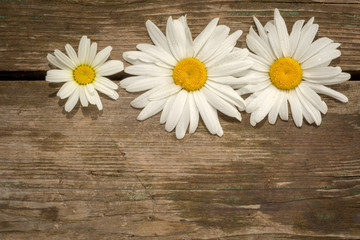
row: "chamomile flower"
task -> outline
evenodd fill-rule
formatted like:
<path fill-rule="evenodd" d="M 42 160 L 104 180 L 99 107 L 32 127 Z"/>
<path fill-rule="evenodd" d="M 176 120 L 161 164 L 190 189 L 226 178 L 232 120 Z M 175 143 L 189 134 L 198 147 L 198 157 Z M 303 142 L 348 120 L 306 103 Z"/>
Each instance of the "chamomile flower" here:
<path fill-rule="evenodd" d="M 296 21 L 290 34 L 288 33 L 285 22 L 281 16 L 278 9 L 274 10 L 274 21 L 269 22 L 263 27 L 255 16 L 254 19 L 258 32 L 258 34 L 251 28 L 246 40 L 248 46 L 251 51 L 250 57 L 254 62 L 251 73 L 248 75 L 249 81 L 247 85 L 237 90 L 240 95 L 248 93 L 252 93 L 246 100 L 246 112 L 251 113 L 250 122 L 254 126 L 268 115 L 268 123 L 275 124 L 278 114 L 282 120 L 288 120 L 288 103 L 289 103 L 293 119 L 297 127 L 301 127 L 303 122 L 304 117 L 309 124 L 314 123 L 319 126 L 322 120 L 321 113 L 325 114 L 328 110 L 327 106 L 318 94 L 324 94 L 343 102 L 349 101 L 346 96 L 326 86 L 340 83 L 350 79 L 350 74 L 342 72 L 341 67 L 333 67 L 329 66 L 330 62 L 342 54 L 337 48 L 341 45 L 325 37 L 313 41 L 318 30 L 318 25 L 313 23 L 315 18 L 311 18 L 304 26 L 304 20 Z"/>
<path fill-rule="evenodd" d="M 65 48 L 67 55 L 58 50 L 54 50 L 54 55 L 48 54 L 47 58 L 50 63 L 61 69 L 54 69 L 47 71 L 46 80 L 50 82 L 65 82 L 57 93 L 57 94 L 61 99 L 68 98 L 67 102 L 65 104 L 65 111 L 70 112 L 75 106 L 79 99 L 82 106 L 87 107 L 89 102 L 91 104 L 96 104 L 99 110 L 102 110 L 103 106 L 97 91 L 100 91 L 115 100 L 120 96 L 115 90 L 119 87 L 107 78 L 105 76 L 113 75 L 123 70 L 123 63 L 118 60 L 105 61 L 109 58 L 112 48 L 110 45 L 97 53 L 97 43 L 92 43 L 90 46 L 90 40 L 85 36 L 83 36 L 80 41 L 77 54 L 71 45 L 67 44 Z"/>
<path fill-rule="evenodd" d="M 188 128 L 190 133 L 194 133 L 197 128 L 200 115 L 210 133 L 222 136 L 223 131 L 218 118 L 217 110 L 231 117 L 241 120 L 241 116 L 238 110 L 244 110 L 245 106 L 244 101 L 231 86 L 239 83 L 238 76 L 242 76 L 246 70 L 252 66 L 252 62 L 247 60 L 248 50 L 234 47 L 243 31 L 237 31 L 229 35 L 230 29 L 226 26 L 217 24 L 219 19 L 213 19 L 201 33 L 193 40 L 184 15 L 175 21 L 169 16 L 166 27 L 166 37 L 156 25 L 148 20 L 146 26 L 149 34 L 155 45 L 147 44 L 138 44 L 137 48 L 141 51 L 130 51 L 123 54 L 123 58 L 134 65 L 125 68 L 125 72 L 136 76 L 130 77 L 121 81 L 120 85 L 129 92 L 147 91 L 131 102 L 132 106 L 136 108 L 144 108 L 138 116 L 138 120 L 144 120 L 162 111 L 160 121 L 161 125 L 165 123 L 165 128 L 168 132 L 175 130 L 177 139 L 183 138 Z"/>

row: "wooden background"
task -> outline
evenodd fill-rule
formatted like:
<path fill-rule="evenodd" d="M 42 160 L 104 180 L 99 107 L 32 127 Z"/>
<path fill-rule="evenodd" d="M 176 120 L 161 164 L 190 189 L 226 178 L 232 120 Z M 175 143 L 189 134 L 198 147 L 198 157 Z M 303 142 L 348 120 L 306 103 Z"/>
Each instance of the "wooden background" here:
<path fill-rule="evenodd" d="M 204 1 L 114 1 L 0 0 L 0 88 L 0 239 L 180 239 L 360 239 L 360 93 L 360 0 L 249 1 L 218 0 Z M 140 111 L 128 105 L 138 94 L 131 94 L 119 88 L 120 97 L 116 102 L 102 96 L 104 110 L 100 112 L 93 106 L 86 108 L 77 107 L 68 115 L 63 110 L 64 102 L 55 97 L 60 85 L 49 84 L 43 80 L 49 66 L 45 56 L 56 48 L 63 51 L 66 43 L 77 46 L 82 35 L 87 35 L 101 47 L 113 45 L 112 59 L 121 59 L 123 51 L 134 50 L 137 43 L 150 43 L 144 23 L 149 18 L 164 31 L 167 17 L 187 14 L 190 28 L 195 37 L 213 17 L 220 17 L 220 23 L 228 25 L 232 32 L 238 29 L 245 31 L 237 46 L 245 47 L 245 36 L 253 23 L 252 16 L 257 16 L 262 23 L 271 20 L 275 6 L 279 8 L 289 27 L 297 20 L 315 16 L 315 22 L 320 25 L 318 37 L 326 36 L 341 44 L 342 56 L 333 62 L 352 74 L 353 80 L 333 87 L 349 97 L 347 105 L 324 96 L 329 109 L 319 127 L 305 124 L 300 130 L 291 122 L 279 121 L 273 126 L 264 121 L 255 128 L 249 124 L 249 114 L 243 114 L 242 124 L 221 114 L 220 119 L 225 135 L 220 138 L 209 134 L 201 121 L 195 134 L 185 136 L 184 140 L 176 140 L 174 133 L 167 133 L 159 122 L 159 115 L 142 122 L 135 120 Z M 111 78 L 117 82 L 127 76 L 121 73 Z"/>

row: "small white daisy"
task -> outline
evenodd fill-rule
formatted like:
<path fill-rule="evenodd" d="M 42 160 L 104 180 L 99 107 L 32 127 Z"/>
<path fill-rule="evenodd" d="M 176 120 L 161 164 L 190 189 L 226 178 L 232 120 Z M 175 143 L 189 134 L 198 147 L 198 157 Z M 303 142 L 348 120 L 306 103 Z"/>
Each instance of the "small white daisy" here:
<path fill-rule="evenodd" d="M 58 92 L 57 94 L 61 99 L 68 98 L 68 99 L 65 105 L 65 110 L 70 113 L 80 98 L 81 106 L 87 107 L 89 102 L 91 104 L 96 104 L 99 110 L 102 110 L 103 106 L 99 96 L 97 90 L 116 100 L 119 96 L 115 90 L 119 87 L 105 76 L 112 75 L 122 71 L 124 69 L 122 61 L 116 60 L 112 60 L 105 62 L 109 57 L 113 47 L 109 46 L 97 53 L 97 43 L 92 43 L 90 46 L 90 40 L 85 36 L 83 36 L 80 41 L 77 54 L 71 45 L 67 44 L 65 47 L 68 56 L 56 49 L 54 55 L 48 54 L 47 58 L 49 62 L 60 69 L 54 69 L 47 71 L 46 80 L 50 82 L 65 82 Z"/>
<path fill-rule="evenodd" d="M 237 40 L 241 35 L 243 31 L 237 31 L 229 35 L 230 30 L 227 26 L 221 25 L 217 26 L 218 18 L 212 20 L 204 30 L 193 40 L 185 18 L 187 17 L 183 16 L 176 20 L 169 17 L 166 28 L 166 37 L 155 24 L 148 20 L 146 26 L 150 36 L 155 45 L 147 44 L 140 44 L 136 47 L 141 51 L 130 51 L 123 54 L 124 59 L 133 64 L 125 69 L 126 73 L 138 76 L 128 78 L 121 81 L 120 86 L 131 92 L 147 91 L 131 102 L 132 107 L 144 108 L 138 116 L 138 120 L 144 120 L 162 111 L 160 123 L 165 123 L 165 129 L 170 132 L 176 128 L 176 137 L 179 139 L 183 138 L 189 125 L 189 133 L 194 133 L 197 128 L 200 114 L 207 128 L 211 134 L 223 135 L 223 131 L 218 118 L 217 110 L 231 117 L 241 120 L 241 115 L 237 109 L 245 110 L 244 100 L 233 90 L 232 85 L 242 83 L 240 77 L 254 64 L 247 60 L 248 50 L 235 47 Z"/>
<path fill-rule="evenodd" d="M 246 100 L 246 112 L 251 113 L 250 122 L 254 126 L 268 115 L 268 123 L 275 124 L 278 114 L 282 120 L 288 120 L 288 101 L 295 125 L 301 128 L 304 117 L 309 124 L 314 123 L 319 126 L 322 120 L 321 113 L 325 114 L 327 111 L 327 106 L 317 93 L 328 95 L 342 102 L 347 102 L 348 100 L 346 96 L 325 86 L 340 83 L 350 79 L 350 74 L 342 72 L 341 67 L 332 67 L 328 66 L 332 60 L 342 55 L 337 48 L 341 45 L 334 42 L 330 38 L 323 37 L 313 41 L 318 30 L 318 24 L 313 24 L 314 18 L 312 18 L 304 25 L 304 20 L 296 21 L 289 36 L 285 22 L 281 16 L 278 9 L 275 9 L 274 16 L 274 21 L 270 21 L 263 27 L 255 16 L 254 19 L 259 35 L 251 28 L 246 40 L 248 47 L 254 53 L 250 53 L 250 57 L 254 62 L 251 73 L 248 76 L 249 80 L 246 86 L 237 90 L 240 95 L 248 93 L 252 93 Z"/>

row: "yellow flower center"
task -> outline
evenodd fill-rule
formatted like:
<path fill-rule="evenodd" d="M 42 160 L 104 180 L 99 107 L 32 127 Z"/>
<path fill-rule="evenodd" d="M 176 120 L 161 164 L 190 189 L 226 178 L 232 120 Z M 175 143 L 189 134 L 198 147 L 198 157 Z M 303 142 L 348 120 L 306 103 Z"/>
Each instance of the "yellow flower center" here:
<path fill-rule="evenodd" d="M 73 70 L 73 79 L 80 85 L 86 85 L 93 82 L 95 78 L 96 74 L 95 70 L 91 67 L 91 66 L 83 64 L 78 66 Z"/>
<path fill-rule="evenodd" d="M 295 60 L 289 57 L 283 57 L 278 59 L 271 65 L 269 73 L 270 79 L 274 86 L 275 86 L 279 89 L 284 90 L 288 90 L 296 88 L 300 83 L 302 79 L 302 70 L 300 64 Z"/>
<path fill-rule="evenodd" d="M 177 64 L 173 70 L 173 77 L 175 84 L 179 85 L 180 86 L 184 89 L 190 92 L 191 91 L 195 91 L 201 89 L 205 83 L 207 79 L 207 73 L 206 68 L 204 64 L 198 60 L 194 58 L 185 58 L 177 63 Z"/>

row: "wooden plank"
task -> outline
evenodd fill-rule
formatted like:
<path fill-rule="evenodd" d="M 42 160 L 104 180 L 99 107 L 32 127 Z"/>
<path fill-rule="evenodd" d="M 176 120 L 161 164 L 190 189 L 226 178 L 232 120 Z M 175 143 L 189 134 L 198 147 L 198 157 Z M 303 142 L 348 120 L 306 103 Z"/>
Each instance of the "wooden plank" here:
<path fill-rule="evenodd" d="M 330 109 L 319 127 L 304 125 L 300 130 L 291 122 L 278 121 L 274 126 L 264 121 L 257 128 L 250 127 L 248 114 L 244 114 L 242 123 L 220 115 L 220 120 L 224 130 L 224 137 L 211 136 L 201 122 L 195 134 L 185 136 L 184 140 L 176 140 L 174 133 L 167 133 L 159 122 L 159 115 L 142 122 L 135 120 L 140 110 L 131 108 L 129 103 L 138 94 L 131 94 L 119 89 L 120 99 L 114 101 L 103 97 L 104 111 L 98 112 L 95 107 L 77 108 L 69 115 L 62 111 L 64 103 L 55 96 L 59 86 L 40 81 L 0 82 L 0 226 L 0 239 L 233 239 L 358 239 L 360 235 L 360 105 L 360 82 L 349 82 L 333 87 L 348 96 L 350 101 L 346 104 L 324 97 Z"/>
<path fill-rule="evenodd" d="M 87 35 L 93 40 L 98 42 L 100 49 L 108 45 L 113 45 L 112 59 L 122 59 L 122 53 L 129 50 L 134 50 L 137 43 L 151 43 L 146 31 L 145 22 L 148 18 L 156 23 L 164 31 L 167 18 L 171 15 L 176 17 L 187 13 L 188 22 L 194 36 L 198 34 L 213 17 L 220 17 L 220 23 L 228 25 L 232 31 L 239 29 L 245 31 L 237 45 L 245 47 L 245 38 L 250 26 L 255 26 L 251 16 L 256 16 L 264 23 L 273 18 L 273 9 L 276 7 L 280 9 L 290 29 L 292 25 L 296 20 L 309 18 L 315 16 L 315 22 L 320 25 L 318 37 L 326 36 L 341 44 L 342 56 L 333 63 L 339 65 L 346 71 L 356 72 L 360 70 L 360 5 L 358 0 L 346 1 L 313 1 L 305 0 L 293 2 L 288 0 L 274 1 L 227 1 L 223 0 L 215 1 L 171 1 L 167 0 L 153 1 L 78 1 L 32 0 L 7 0 L 0 2 L 0 71 L 44 71 L 49 69 L 46 55 L 57 49 L 63 50 L 67 42 L 76 47 L 82 35 Z"/>

